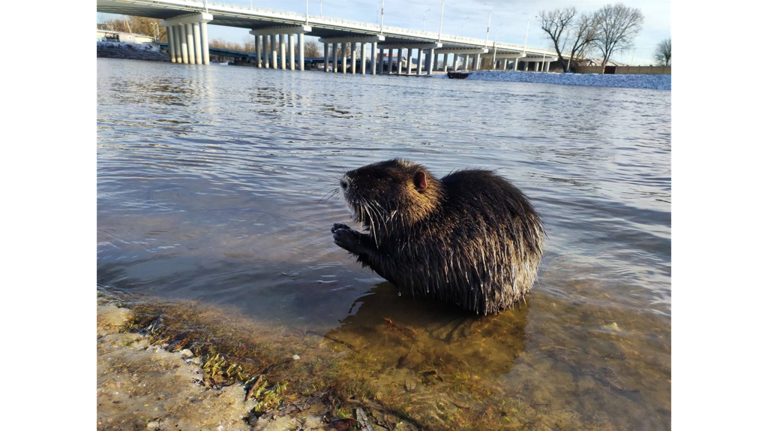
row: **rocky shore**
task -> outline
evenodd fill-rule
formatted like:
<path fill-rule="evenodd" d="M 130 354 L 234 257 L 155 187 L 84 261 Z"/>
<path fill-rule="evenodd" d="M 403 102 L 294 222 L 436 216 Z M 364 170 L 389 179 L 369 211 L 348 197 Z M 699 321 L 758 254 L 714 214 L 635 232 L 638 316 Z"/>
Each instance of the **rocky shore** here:
<path fill-rule="evenodd" d="M 158 343 L 151 333 L 134 332 L 137 315 L 127 308 L 118 307 L 114 302 L 100 301 L 97 310 L 97 430 L 226 430 L 241 431 L 316 430 L 336 430 L 361 429 L 369 431 L 391 429 L 414 429 L 401 423 L 392 428 L 373 425 L 362 408 L 353 409 L 349 414 L 341 414 L 332 406 L 334 398 L 323 391 L 299 398 L 292 397 L 277 384 L 268 388 L 266 380 L 261 376 L 254 381 L 240 382 L 215 381 L 212 377 L 221 373 L 215 369 L 224 362 L 214 358 L 197 356 L 189 349 L 176 350 L 167 343 Z"/>
<path fill-rule="evenodd" d="M 97 58 L 113 58 L 158 61 L 170 61 L 170 56 L 166 53 L 161 51 L 158 45 L 152 43 L 140 44 L 117 42 L 97 42 Z"/>

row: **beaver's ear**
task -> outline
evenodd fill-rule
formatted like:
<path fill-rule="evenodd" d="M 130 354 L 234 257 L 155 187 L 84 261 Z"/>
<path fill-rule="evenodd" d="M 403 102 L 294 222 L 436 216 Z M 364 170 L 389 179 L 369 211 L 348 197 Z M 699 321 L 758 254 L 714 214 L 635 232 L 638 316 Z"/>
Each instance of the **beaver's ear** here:
<path fill-rule="evenodd" d="M 414 181 L 415 187 L 420 191 L 425 191 L 427 188 L 427 179 L 426 174 L 422 171 L 418 171 L 415 176 Z"/>

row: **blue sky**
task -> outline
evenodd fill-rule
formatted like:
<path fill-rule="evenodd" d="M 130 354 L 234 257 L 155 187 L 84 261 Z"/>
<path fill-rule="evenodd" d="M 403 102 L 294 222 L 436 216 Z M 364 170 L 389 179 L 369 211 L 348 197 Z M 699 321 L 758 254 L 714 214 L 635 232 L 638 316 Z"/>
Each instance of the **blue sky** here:
<path fill-rule="evenodd" d="M 549 39 L 539 27 L 536 15 L 542 10 L 574 6 L 580 12 L 591 12 L 610 2 L 605 0 L 540 0 L 524 1 L 490 0 L 446 0 L 443 27 L 445 33 L 485 39 L 489 9 L 492 13 L 490 38 L 512 43 L 523 44 L 528 20 L 530 19 L 530 30 L 527 45 L 544 48 L 551 47 Z M 670 36 L 670 0 L 625 0 L 624 5 L 641 9 L 646 18 L 643 27 L 635 41 L 635 50 L 616 55 L 614 59 L 624 63 L 648 64 L 652 62 L 652 54 L 658 42 Z M 441 0 L 384 0 L 384 24 L 438 32 L 440 23 Z M 381 0 L 322 0 L 322 14 L 326 16 L 369 22 L 377 22 L 378 11 L 381 7 Z M 304 14 L 306 6 L 305 0 L 252 0 L 253 7 L 293 11 Z M 220 26 L 209 25 L 209 38 L 220 38 L 241 43 L 250 37 L 247 30 Z M 311 15 L 320 15 L 321 0 L 309 0 L 309 11 Z M 250 0 L 221 0 L 217 2 L 246 6 L 250 6 Z"/>

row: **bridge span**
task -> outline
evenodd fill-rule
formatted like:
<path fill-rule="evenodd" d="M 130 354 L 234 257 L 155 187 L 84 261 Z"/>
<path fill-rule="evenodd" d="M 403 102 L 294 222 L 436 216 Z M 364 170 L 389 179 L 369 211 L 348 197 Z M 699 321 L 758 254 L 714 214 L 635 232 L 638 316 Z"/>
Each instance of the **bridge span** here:
<path fill-rule="evenodd" d="M 191 0 L 97 0 L 97 11 L 102 12 L 162 19 L 167 31 L 169 52 L 172 62 L 186 64 L 209 64 L 208 24 L 250 29 L 255 39 L 255 61 L 258 68 L 304 70 L 304 35 L 319 37 L 324 46 L 324 70 L 347 73 L 346 61 L 349 57 L 352 73 L 358 72 L 366 75 L 367 59 L 370 56 L 370 74 L 412 74 L 412 55 L 416 54 L 416 75 L 431 75 L 436 68 L 459 70 L 478 70 L 484 63 L 487 69 L 518 70 L 520 61 L 525 70 L 549 72 L 549 64 L 557 59 L 553 51 L 506 43 L 396 27 L 312 15 L 220 4 Z M 339 64 L 341 59 L 342 68 L 330 66 Z"/>

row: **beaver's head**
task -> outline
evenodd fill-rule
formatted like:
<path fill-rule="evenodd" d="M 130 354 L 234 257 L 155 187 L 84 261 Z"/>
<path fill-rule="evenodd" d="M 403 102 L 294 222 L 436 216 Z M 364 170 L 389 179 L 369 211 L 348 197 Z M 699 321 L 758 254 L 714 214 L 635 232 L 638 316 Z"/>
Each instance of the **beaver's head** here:
<path fill-rule="evenodd" d="M 398 227 L 407 227 L 427 217 L 440 203 L 442 196 L 442 188 L 440 180 L 431 175 L 423 166 L 403 159 L 394 159 L 364 166 L 346 173 L 340 180 L 341 190 L 357 221 L 381 235 L 385 235 Z"/>

